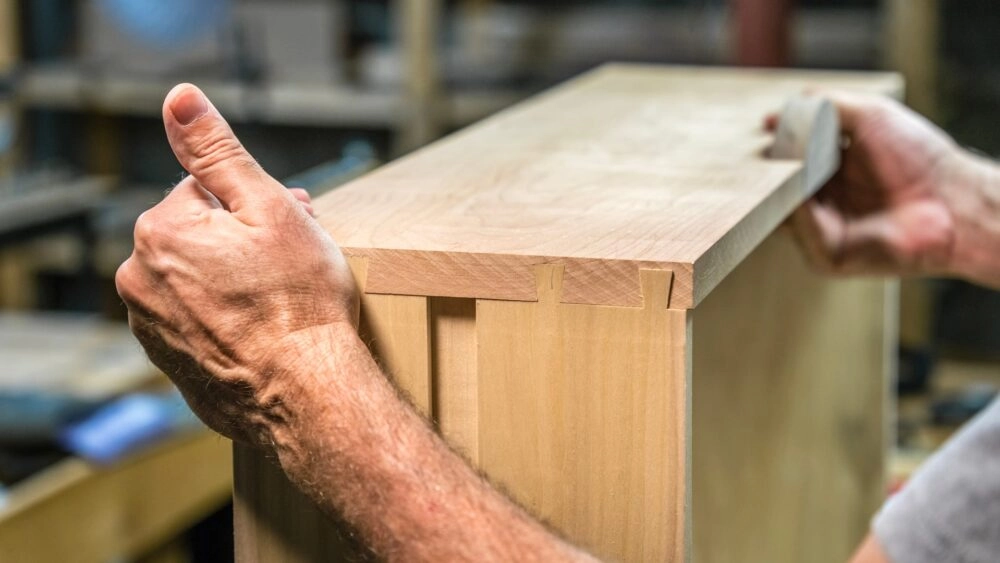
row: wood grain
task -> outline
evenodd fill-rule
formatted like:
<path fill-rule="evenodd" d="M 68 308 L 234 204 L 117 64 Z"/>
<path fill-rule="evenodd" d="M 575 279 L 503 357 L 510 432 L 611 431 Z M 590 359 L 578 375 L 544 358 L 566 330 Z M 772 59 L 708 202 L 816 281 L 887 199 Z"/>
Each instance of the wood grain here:
<path fill-rule="evenodd" d="M 291 484 L 274 461 L 266 459 L 257 451 L 238 445 L 234 448 L 235 483 L 234 488 L 234 526 L 237 537 L 236 560 L 240 563 L 300 562 L 352 560 L 363 560 L 369 555 L 355 539 L 347 527 L 328 518 Z M 429 417 L 432 404 L 430 362 L 428 306 L 426 297 L 364 294 L 369 271 L 365 259 L 351 258 L 350 265 L 362 295 L 359 332 L 384 371 L 411 400 L 417 409 Z"/>
<path fill-rule="evenodd" d="M 302 493 L 292 485 L 275 461 L 267 459 L 258 451 L 242 444 L 233 444 L 234 478 L 233 492 L 234 508 L 235 560 L 240 563 L 311 563 L 319 561 L 343 561 L 349 553 L 357 560 L 364 560 L 364 551 L 344 527 L 329 519 Z"/>
<path fill-rule="evenodd" d="M 643 308 L 600 307 L 559 303 L 562 273 L 557 266 L 539 268 L 539 303 L 479 300 L 477 311 L 479 410 L 479 466 L 532 512 L 604 559 L 632 561 L 683 561 L 686 548 L 688 493 L 686 472 L 688 435 L 686 341 L 686 312 L 666 309 L 670 272 L 648 272 L 643 275 L 647 305 Z"/>
<path fill-rule="evenodd" d="M 316 201 L 320 221 L 341 243 L 364 290 L 362 327 L 387 368 L 404 387 L 417 389 L 418 403 L 457 447 L 529 510 L 604 559 L 631 561 L 823 561 L 829 553 L 838 558 L 864 528 L 880 489 L 884 431 L 886 303 L 881 282 L 823 280 L 808 272 L 787 240 L 775 238 L 750 254 L 807 195 L 802 159 L 765 160 L 762 153 L 772 139 L 761 131 L 761 118 L 808 85 L 834 85 L 898 94 L 898 78 L 888 75 L 615 66 L 597 70 L 402 159 Z M 321 533 L 316 513 L 281 506 L 284 482 L 256 460 L 247 460 L 250 499 L 294 525 Z M 292 529 L 288 538 L 260 540 L 283 546 L 274 557 L 328 556 L 322 545 Z M 254 528 L 240 525 L 238 542 L 255 543 Z"/>
<path fill-rule="evenodd" d="M 431 316 L 430 339 L 432 343 L 432 357 L 433 419 L 443 436 L 471 462 L 478 463 L 479 442 L 477 350 L 476 319 L 476 301 L 467 299 L 437 298 L 430 301 Z"/>
<path fill-rule="evenodd" d="M 361 293 L 361 304 L 359 332 L 383 370 L 410 399 L 422 414 L 429 416 L 431 412 L 431 363 L 429 337 L 428 299 L 420 296 L 372 294 L 366 291 L 369 281 L 368 264 L 365 259 L 354 257 L 349 262 Z"/>
<path fill-rule="evenodd" d="M 895 94 L 902 88 L 897 76 L 888 74 L 657 67 L 633 65 L 608 65 L 516 106 L 382 168 L 319 199 L 315 205 L 321 222 L 350 255 L 369 258 L 370 292 L 531 301 L 538 297 L 532 292 L 535 265 L 563 262 L 568 279 L 593 280 L 566 294 L 578 303 L 637 306 L 638 269 L 650 268 L 675 272 L 671 308 L 692 308 L 805 198 L 801 160 L 766 160 L 762 154 L 772 139 L 760 126 L 765 113 L 780 110 L 786 98 L 814 84 Z M 615 277 L 591 275 L 613 261 L 626 264 Z M 609 303 L 608 296 L 623 296 Z"/>
<path fill-rule="evenodd" d="M 767 561 L 774 563 L 844 562 L 860 542 L 884 494 L 884 462 L 888 440 L 888 371 L 883 360 L 893 357 L 894 335 L 895 301 L 886 292 L 886 282 L 870 279 L 840 280 L 821 276 L 809 270 L 789 237 L 777 232 L 749 256 L 693 313 L 693 494 L 695 562 Z"/>

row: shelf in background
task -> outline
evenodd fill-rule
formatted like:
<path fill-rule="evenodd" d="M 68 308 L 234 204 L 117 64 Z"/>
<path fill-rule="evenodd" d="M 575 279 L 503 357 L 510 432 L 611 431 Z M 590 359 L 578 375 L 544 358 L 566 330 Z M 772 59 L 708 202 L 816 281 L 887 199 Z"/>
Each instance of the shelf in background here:
<path fill-rule="evenodd" d="M 259 122 L 278 125 L 381 128 L 398 128 L 405 114 L 405 97 L 398 92 L 362 88 L 339 84 L 279 84 L 249 85 L 218 79 L 204 79 L 197 82 L 222 113 L 233 120 Z M 181 79 L 89 73 L 81 65 L 61 64 L 25 68 L 20 74 L 17 90 L 20 101 L 27 107 L 62 110 L 88 110 L 114 114 L 159 117 L 164 96 Z M 441 114 L 449 126 L 460 126 L 482 118 L 519 100 L 524 94 L 514 91 L 483 90 L 452 92 L 440 96 Z"/>

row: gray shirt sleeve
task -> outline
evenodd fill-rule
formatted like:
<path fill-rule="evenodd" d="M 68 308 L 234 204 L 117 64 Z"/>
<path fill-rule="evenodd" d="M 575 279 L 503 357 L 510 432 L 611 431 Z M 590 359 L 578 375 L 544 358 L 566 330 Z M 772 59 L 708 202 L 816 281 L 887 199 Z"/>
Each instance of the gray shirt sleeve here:
<path fill-rule="evenodd" d="M 1000 562 L 1000 399 L 995 399 L 986 409 L 977 415 L 920 468 L 902 490 L 888 500 L 873 522 L 874 532 L 886 554 L 893 563 L 955 562 Z"/>

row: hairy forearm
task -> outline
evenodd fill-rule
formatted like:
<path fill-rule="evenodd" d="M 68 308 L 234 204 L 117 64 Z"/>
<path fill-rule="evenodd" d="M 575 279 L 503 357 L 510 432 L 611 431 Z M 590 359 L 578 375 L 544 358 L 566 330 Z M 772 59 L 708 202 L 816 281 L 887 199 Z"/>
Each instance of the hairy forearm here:
<path fill-rule="evenodd" d="M 304 335 L 294 348 L 309 350 L 293 363 L 294 376 L 280 379 L 295 382 L 295 387 L 267 391 L 274 406 L 267 427 L 283 469 L 320 507 L 352 524 L 376 553 L 387 560 L 416 561 L 511 560 L 526 561 L 593 560 L 590 556 L 563 542 L 489 485 L 443 442 L 386 379 L 351 327 L 337 325 Z"/>
<path fill-rule="evenodd" d="M 956 225 L 951 268 L 955 274 L 980 284 L 1000 288 L 1000 167 L 993 161 L 963 151 L 947 184 L 941 187 L 944 196 L 950 203 Z"/>

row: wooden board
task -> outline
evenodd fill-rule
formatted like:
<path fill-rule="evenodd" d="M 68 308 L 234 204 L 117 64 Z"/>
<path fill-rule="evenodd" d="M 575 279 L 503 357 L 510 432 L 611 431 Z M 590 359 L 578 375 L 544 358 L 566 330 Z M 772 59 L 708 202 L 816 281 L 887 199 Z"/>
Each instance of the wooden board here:
<path fill-rule="evenodd" d="M 599 307 L 560 303 L 561 269 L 549 266 L 539 268 L 540 303 L 480 301 L 477 308 L 479 418 L 473 428 L 479 435 L 479 466 L 527 509 L 597 555 L 610 561 L 683 561 L 687 550 L 689 491 L 687 484 L 688 390 L 686 311 L 668 310 L 665 303 L 671 274 L 661 271 L 643 273 L 645 306 L 640 308 Z"/>
<path fill-rule="evenodd" d="M 376 356 L 454 445 L 525 507 L 597 555 L 614 560 L 727 560 L 812 561 L 829 551 L 838 555 L 865 526 L 881 483 L 881 449 L 884 445 L 883 284 L 823 280 L 807 272 L 789 244 L 778 237 L 751 253 L 809 193 L 801 160 L 768 161 L 760 154 L 771 139 L 760 130 L 763 116 L 809 84 L 829 84 L 899 94 L 896 76 L 627 66 L 603 68 L 435 144 L 321 198 L 315 203 L 322 222 L 345 248 L 364 295 L 362 327 Z M 237 458 L 237 543 L 241 562 L 335 557 L 327 546 L 336 533 L 322 517 L 287 491 L 291 485 L 269 465 L 253 456 Z M 753 515 L 765 515 L 799 535 L 789 543 L 787 530 Z"/>
<path fill-rule="evenodd" d="M 311 563 L 323 561 L 364 560 L 360 555 L 349 558 L 344 554 L 360 554 L 364 552 L 354 540 L 347 528 L 326 517 L 299 491 L 290 483 L 275 461 L 264 458 L 259 452 L 245 445 L 233 444 L 234 476 L 233 491 L 234 509 L 235 559 L 240 563 Z"/>
<path fill-rule="evenodd" d="M 317 561 L 364 560 L 364 548 L 341 526 L 323 514 L 289 482 L 274 460 L 266 459 L 261 453 L 246 446 L 236 445 L 234 449 L 234 530 L 237 537 L 236 560 L 241 563 L 311 563 Z M 429 340 L 428 299 L 424 297 L 363 294 L 360 315 L 360 333 L 386 373 L 424 415 L 431 416 L 431 354 Z M 364 290 L 367 276 L 367 265 L 364 259 L 352 258 L 350 264 L 360 289 Z"/>
<path fill-rule="evenodd" d="M 779 231 L 752 253 L 693 313 L 693 462 L 694 560 L 700 563 L 725 563 L 733 561 L 767 561 L 772 563 L 845 562 L 864 536 L 870 519 L 884 497 L 885 459 L 889 442 L 889 366 L 883 362 L 895 356 L 895 287 L 877 279 L 831 279 L 810 271 L 788 235 Z"/>
<path fill-rule="evenodd" d="M 231 490 L 232 470 L 229 442 L 212 433 L 205 431 L 178 438 L 115 466 L 99 469 L 75 459 L 61 463 L 16 487 L 0 513 L 0 561 L 15 563 L 46 563 L 60 561 L 91 563 L 132 559 L 158 546 L 226 503 Z"/>
<path fill-rule="evenodd" d="M 498 114 L 366 176 L 317 200 L 315 207 L 320 219 L 350 255 L 368 257 L 368 292 L 375 293 L 535 301 L 534 266 L 557 261 L 565 265 L 563 302 L 640 307 L 640 268 L 674 271 L 671 308 L 692 308 L 805 198 L 801 161 L 766 160 L 761 154 L 771 139 L 760 127 L 765 113 L 780 110 L 785 99 L 809 86 L 832 85 L 898 95 L 902 85 L 896 75 L 608 65 Z"/>
<path fill-rule="evenodd" d="M 477 305 L 475 299 L 435 298 L 430 301 L 431 323 L 429 330 L 432 357 L 433 391 L 432 418 L 450 444 L 471 462 L 479 463 L 479 392 L 477 362 L 478 354 L 478 341 L 476 317 Z"/>

